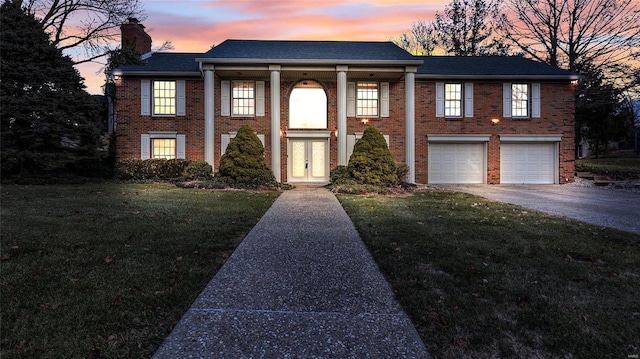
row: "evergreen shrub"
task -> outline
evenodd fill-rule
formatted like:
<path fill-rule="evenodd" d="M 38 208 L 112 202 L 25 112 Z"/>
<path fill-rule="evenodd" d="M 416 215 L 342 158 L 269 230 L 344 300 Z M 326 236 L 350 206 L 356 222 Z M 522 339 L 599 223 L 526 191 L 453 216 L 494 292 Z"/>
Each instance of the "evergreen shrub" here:
<path fill-rule="evenodd" d="M 183 179 L 188 180 L 209 180 L 213 179 L 213 171 L 212 166 L 208 163 L 204 161 L 190 161 L 184 170 L 182 175 Z"/>
<path fill-rule="evenodd" d="M 234 187 L 251 187 L 270 186 L 276 183 L 275 178 L 265 159 L 264 147 L 251 127 L 247 125 L 243 125 L 238 131 L 235 138 L 232 139 L 227 147 L 225 154 L 221 157 L 219 169 L 215 176 L 216 180 L 226 183 Z"/>
<path fill-rule="evenodd" d="M 347 167 L 344 178 L 353 180 L 357 183 L 366 185 L 385 186 L 395 186 L 398 182 L 398 175 L 396 171 L 396 164 L 385 140 L 381 133 L 373 127 L 368 127 L 365 131 L 361 139 L 357 141 Z"/>
<path fill-rule="evenodd" d="M 123 159 L 116 162 L 115 175 L 117 179 L 124 180 L 166 180 L 182 178 L 185 171 L 188 166 L 192 161 L 181 159 L 149 159 L 145 160 L 135 159 Z"/>

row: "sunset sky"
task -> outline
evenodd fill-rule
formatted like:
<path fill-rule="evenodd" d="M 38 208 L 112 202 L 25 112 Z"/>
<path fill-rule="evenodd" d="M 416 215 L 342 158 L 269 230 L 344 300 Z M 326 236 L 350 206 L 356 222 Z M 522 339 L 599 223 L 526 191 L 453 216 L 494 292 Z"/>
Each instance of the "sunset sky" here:
<path fill-rule="evenodd" d="M 227 39 L 316 40 L 347 40 L 386 41 L 409 30 L 412 23 L 418 20 L 433 20 L 436 12 L 442 12 L 450 0 L 375 0 L 371 1 L 357 0 L 185 0 L 180 1 L 166 0 L 143 0 L 144 12 L 147 17 L 143 22 L 153 41 L 154 49 L 166 41 L 171 41 L 175 48 L 172 52 L 206 52 L 213 46 Z M 78 67 L 91 94 L 101 94 L 105 76 L 97 73 L 102 65 L 95 64 L 79 65 Z"/>

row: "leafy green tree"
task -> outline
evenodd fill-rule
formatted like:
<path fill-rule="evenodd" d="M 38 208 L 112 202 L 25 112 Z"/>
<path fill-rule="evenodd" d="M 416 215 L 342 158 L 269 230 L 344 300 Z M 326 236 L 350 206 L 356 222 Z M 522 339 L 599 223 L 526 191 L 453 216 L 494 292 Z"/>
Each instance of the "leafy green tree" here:
<path fill-rule="evenodd" d="M 271 185 L 276 183 L 274 175 L 266 163 L 264 148 L 259 139 L 251 127 L 247 125 L 243 125 L 238 131 L 235 137 L 230 142 L 227 147 L 225 154 L 221 157 L 219 169 L 215 177 L 218 180 L 233 186 L 245 186 L 254 187 L 264 185 Z"/>
<path fill-rule="evenodd" d="M 368 127 L 363 134 L 362 138 L 356 142 L 345 173 L 345 178 L 354 180 L 358 183 L 367 185 L 386 186 L 392 186 L 398 184 L 398 176 L 396 170 L 396 164 L 394 159 L 383 136 L 378 130 L 373 127 Z"/>
<path fill-rule="evenodd" d="M 74 67 L 72 60 L 52 44 L 41 23 L 21 8 L 19 3 L 5 0 L 0 9 L 2 31 L 0 37 L 1 67 L 0 97 L 2 104 L 0 111 L 1 122 L 2 176 L 37 174 L 73 170 L 82 172 L 90 167 L 97 169 L 99 137 L 99 119 L 97 101 L 86 92 L 82 77 Z"/>

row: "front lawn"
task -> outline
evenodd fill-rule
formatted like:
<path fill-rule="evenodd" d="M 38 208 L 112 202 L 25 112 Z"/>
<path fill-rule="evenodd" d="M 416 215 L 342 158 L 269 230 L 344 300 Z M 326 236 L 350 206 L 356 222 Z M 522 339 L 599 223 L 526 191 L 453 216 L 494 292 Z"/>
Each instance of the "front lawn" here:
<path fill-rule="evenodd" d="M 539 213 L 516 206 L 492 202 L 467 194 L 448 192 L 428 191 L 405 197 L 369 197 L 340 195 L 339 199 L 354 222 L 363 239 L 394 290 L 399 301 L 412 320 L 433 358 L 617 358 L 638 357 L 640 349 L 640 236 Z"/>
<path fill-rule="evenodd" d="M 275 192 L 249 192 L 182 189 L 164 185 L 116 184 L 96 184 L 76 186 L 2 186 L 1 270 L 0 283 L 2 291 L 0 357 L 5 358 L 129 358 L 150 357 L 225 260 L 278 196 Z"/>

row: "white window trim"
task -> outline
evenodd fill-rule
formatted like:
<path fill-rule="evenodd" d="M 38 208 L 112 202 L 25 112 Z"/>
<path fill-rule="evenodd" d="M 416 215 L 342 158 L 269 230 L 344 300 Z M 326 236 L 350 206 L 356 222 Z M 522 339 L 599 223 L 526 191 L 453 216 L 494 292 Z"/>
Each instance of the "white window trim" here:
<path fill-rule="evenodd" d="M 230 113 L 231 117 L 238 118 L 250 118 L 258 116 L 258 108 L 257 104 L 258 100 L 257 91 L 257 81 L 249 80 L 231 80 L 230 83 L 230 94 L 229 98 L 230 102 Z M 253 114 L 234 114 L 234 107 L 233 103 L 234 99 L 233 94 L 233 86 L 234 82 L 244 82 L 253 84 Z M 264 107 L 262 111 L 264 117 Z M 263 100 L 264 103 L 264 97 Z M 264 81 L 263 84 L 264 86 Z"/>
<path fill-rule="evenodd" d="M 144 79 L 140 81 L 141 87 L 141 116 L 164 117 L 179 117 L 186 116 L 186 80 L 162 79 L 154 80 Z M 175 106 L 176 114 L 157 114 L 153 113 L 153 103 L 154 99 L 153 92 L 153 83 L 156 81 L 174 81 L 176 84 L 176 102 Z"/>
<path fill-rule="evenodd" d="M 508 118 L 522 119 L 539 118 L 541 117 L 541 84 L 538 83 L 515 82 L 517 83 L 503 83 L 503 117 Z M 512 116 L 512 84 L 527 84 L 529 89 L 528 100 L 528 116 Z"/>
<path fill-rule="evenodd" d="M 470 82 L 466 83 L 456 82 L 436 82 L 436 117 L 440 118 L 455 119 L 470 118 L 474 117 L 474 91 L 473 93 L 474 84 Z M 445 86 L 447 84 L 457 84 L 461 85 L 461 112 L 460 116 L 445 116 L 445 105 L 446 101 Z"/>
<path fill-rule="evenodd" d="M 512 118 L 519 119 L 526 119 L 531 118 L 531 86 L 529 83 L 521 82 L 511 83 L 511 102 L 512 106 L 511 105 Z M 527 90 L 526 108 L 527 112 L 526 115 L 522 116 L 516 116 L 513 112 L 514 108 L 513 107 L 514 106 L 513 101 L 513 86 L 516 85 L 522 85 L 526 86 Z"/>
<path fill-rule="evenodd" d="M 381 114 L 381 83 L 373 81 L 359 81 L 355 83 L 355 117 L 360 118 L 377 118 L 384 117 Z M 357 90 L 360 83 L 365 84 L 377 84 L 377 115 L 358 115 L 357 113 L 359 100 L 357 96 L 358 92 Z"/>
<path fill-rule="evenodd" d="M 141 134 L 141 158 L 143 160 L 152 158 L 152 139 L 176 139 L 176 152 L 175 159 L 186 159 L 186 135 L 180 134 L 176 132 L 170 131 L 151 131 L 145 134 Z"/>

